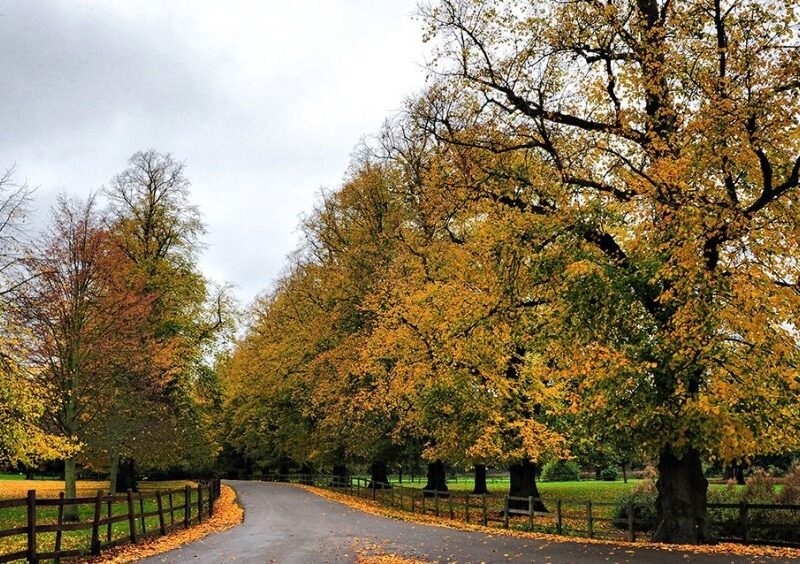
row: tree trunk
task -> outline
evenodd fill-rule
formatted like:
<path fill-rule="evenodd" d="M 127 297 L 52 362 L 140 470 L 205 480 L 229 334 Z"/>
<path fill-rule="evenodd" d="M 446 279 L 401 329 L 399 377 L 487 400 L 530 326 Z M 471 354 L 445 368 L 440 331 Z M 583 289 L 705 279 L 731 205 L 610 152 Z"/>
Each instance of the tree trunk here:
<path fill-rule="evenodd" d="M 371 480 L 367 487 L 377 489 L 390 488 L 387 472 L 387 466 L 385 462 L 374 462 L 371 467 Z"/>
<path fill-rule="evenodd" d="M 138 492 L 138 486 L 134 459 L 126 458 L 120 461 L 118 467 L 118 472 L 116 480 L 116 490 L 119 492 L 124 492 L 129 489 L 134 492 Z"/>
<path fill-rule="evenodd" d="M 445 464 L 440 460 L 436 460 L 435 462 L 428 464 L 427 478 L 427 482 L 424 489 L 424 495 L 430 497 L 436 495 L 432 492 L 447 492 Z"/>
<path fill-rule="evenodd" d="M 624 462 L 621 463 L 621 468 L 623 476 L 623 481 L 626 485 L 627 483 L 627 464 Z"/>
<path fill-rule="evenodd" d="M 487 483 L 486 466 L 482 464 L 477 464 L 474 468 L 474 485 L 473 494 L 489 494 Z"/>
<path fill-rule="evenodd" d="M 658 496 L 656 504 L 657 516 L 657 525 L 653 537 L 653 541 L 687 544 L 703 543 L 708 540 L 706 507 L 708 482 L 704 476 L 699 452 L 691 448 L 679 459 L 668 445 L 660 454 L 658 466 L 659 477 L 657 482 Z"/>
<path fill-rule="evenodd" d="M 527 460 L 520 463 L 509 466 L 510 476 L 510 481 L 509 496 L 528 498 L 528 497 L 539 498 L 539 494 L 536 482 L 537 464 Z M 515 509 L 527 509 L 528 505 L 527 501 L 509 501 L 509 507 Z M 534 502 L 534 510 L 543 512 L 548 511 L 540 499 Z"/>
<path fill-rule="evenodd" d="M 403 467 L 404 466 L 400 465 L 398 471 L 398 482 L 401 486 L 402 485 L 403 479 Z"/>
<path fill-rule="evenodd" d="M 746 483 L 744 474 L 745 464 L 743 463 L 736 463 L 735 466 L 735 475 L 736 481 L 738 485 L 745 485 Z"/>
<path fill-rule="evenodd" d="M 114 496 L 117 492 L 117 480 L 120 458 L 120 454 L 113 454 L 112 456 L 110 469 L 109 474 L 109 494 Z"/>
<path fill-rule="evenodd" d="M 341 464 L 334 465 L 332 470 L 333 478 L 332 487 L 349 487 L 350 483 L 350 476 L 346 466 L 347 465 Z"/>
<path fill-rule="evenodd" d="M 301 472 L 300 470 L 301 478 L 301 482 L 305 485 L 313 485 L 313 481 L 314 469 L 312 465 L 308 462 L 304 462 L 301 466 Z"/>
<path fill-rule="evenodd" d="M 72 499 L 76 498 L 77 465 L 75 456 L 67 458 L 64 463 L 65 498 Z M 78 505 L 65 505 L 63 517 L 64 521 L 79 521 Z"/>

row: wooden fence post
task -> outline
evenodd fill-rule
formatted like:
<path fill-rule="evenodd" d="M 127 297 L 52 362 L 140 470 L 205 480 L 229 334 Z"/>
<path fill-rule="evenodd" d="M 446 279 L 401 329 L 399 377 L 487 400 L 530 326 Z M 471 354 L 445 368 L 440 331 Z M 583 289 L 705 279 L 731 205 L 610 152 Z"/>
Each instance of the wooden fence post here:
<path fill-rule="evenodd" d="M 191 517 L 191 489 L 189 485 L 186 485 L 184 492 L 185 496 L 184 511 L 184 527 L 188 529 L 190 525 Z"/>
<path fill-rule="evenodd" d="M 557 534 L 563 534 L 562 521 L 562 503 L 561 499 L 557 499 L 556 505 L 557 509 Z"/>
<path fill-rule="evenodd" d="M 455 519 L 455 512 L 454 508 L 453 495 L 451 494 L 452 495 L 448 495 L 448 505 L 449 509 L 450 519 Z"/>
<path fill-rule="evenodd" d="M 424 489 L 422 493 L 421 504 L 421 513 L 423 514 L 427 514 L 426 501 L 425 491 Z"/>
<path fill-rule="evenodd" d="M 213 513 L 215 501 L 217 497 L 215 492 L 216 488 L 216 484 L 212 482 L 211 486 L 209 488 L 209 510 L 208 512 L 209 518 L 213 517 Z"/>
<path fill-rule="evenodd" d="M 96 495 L 93 520 L 92 524 L 91 541 L 91 554 L 96 555 L 100 554 L 99 524 L 102 508 L 103 494 L 103 490 L 98 490 Z"/>
<path fill-rule="evenodd" d="M 631 542 L 635 542 L 636 538 L 635 531 L 635 507 L 633 502 L 629 502 L 627 510 L 628 514 L 628 540 Z"/>
<path fill-rule="evenodd" d="M 32 563 L 38 562 L 36 531 L 36 490 L 28 490 L 27 495 L 27 525 L 26 529 L 27 537 L 27 560 Z"/>
<path fill-rule="evenodd" d="M 109 520 L 113 517 L 113 508 L 112 510 L 113 501 L 112 503 L 113 496 L 109 495 L 107 498 L 106 504 L 107 508 L 106 515 Z M 106 542 L 109 543 L 112 541 L 113 533 L 112 528 L 112 524 L 113 523 L 109 522 L 106 527 Z"/>
<path fill-rule="evenodd" d="M 592 502 L 587 500 L 586 504 L 587 520 L 588 532 L 589 538 L 594 538 L 593 524 L 592 507 Z"/>
<path fill-rule="evenodd" d="M 749 543 L 749 536 L 748 513 L 748 505 L 746 501 L 742 501 L 740 505 L 740 520 L 742 531 L 742 540 L 743 544 L 748 545 Z"/>
<path fill-rule="evenodd" d="M 55 542 L 55 552 L 60 552 L 61 548 L 62 534 L 61 525 L 63 524 L 64 504 L 65 495 L 64 492 L 59 492 L 59 500 L 57 518 L 58 529 L 56 533 Z"/>
<path fill-rule="evenodd" d="M 503 527 L 506 529 L 510 528 L 509 527 L 509 507 L 510 505 L 508 496 L 505 496 L 504 505 L 504 516 Z"/>
<path fill-rule="evenodd" d="M 435 505 L 435 513 L 436 517 L 440 517 L 440 502 L 438 489 L 434 491 Z"/>
<path fill-rule="evenodd" d="M 131 489 L 128 489 L 127 492 L 128 515 L 129 527 L 129 535 L 131 543 L 136 543 L 136 529 L 134 508 L 133 501 L 133 494 Z"/>
<path fill-rule="evenodd" d="M 146 529 L 144 505 L 144 500 L 143 493 L 139 491 L 138 497 L 139 496 L 140 521 L 141 522 L 142 534 L 144 536 L 147 534 Z"/>
<path fill-rule="evenodd" d="M 160 490 L 156 490 L 156 499 L 158 512 L 160 533 L 163 536 L 167 534 L 164 516 L 162 495 Z"/>
<path fill-rule="evenodd" d="M 533 497 L 529 495 L 528 499 L 529 519 L 529 530 L 533 532 L 534 526 L 534 504 Z"/>
<path fill-rule="evenodd" d="M 465 494 L 465 501 L 464 499 L 465 507 L 465 517 L 466 523 L 469 523 L 470 519 L 469 508 L 470 510 L 469 495 L 470 494 Z"/>
<path fill-rule="evenodd" d="M 202 487 L 198 482 L 197 490 L 197 494 L 198 500 L 197 498 L 198 514 L 198 523 L 202 523 L 203 506 L 203 502 Z"/>
<path fill-rule="evenodd" d="M 487 498 L 487 494 L 483 493 L 485 494 L 482 494 L 482 521 L 484 526 L 488 526 L 488 513 Z"/>
<path fill-rule="evenodd" d="M 416 504 L 415 498 L 413 492 L 411 494 L 411 512 L 414 513 L 416 508 L 415 507 L 415 502 Z"/>

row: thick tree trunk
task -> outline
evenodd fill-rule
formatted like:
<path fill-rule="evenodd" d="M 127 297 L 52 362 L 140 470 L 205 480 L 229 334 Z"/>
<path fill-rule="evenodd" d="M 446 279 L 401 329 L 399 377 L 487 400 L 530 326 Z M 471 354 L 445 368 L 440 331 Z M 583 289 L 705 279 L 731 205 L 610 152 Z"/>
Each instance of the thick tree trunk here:
<path fill-rule="evenodd" d="M 707 522 L 707 491 L 708 483 L 703 473 L 700 455 L 695 449 L 689 449 L 680 459 L 675 455 L 669 445 L 660 454 L 658 466 L 659 477 L 657 482 L 658 496 L 656 504 L 657 516 L 657 525 L 653 537 L 653 541 L 687 544 L 702 543 L 708 541 Z"/>
<path fill-rule="evenodd" d="M 435 492 L 440 492 L 438 496 L 442 497 L 442 492 L 447 492 L 445 464 L 440 460 L 436 460 L 435 462 L 428 464 L 427 477 L 427 482 L 424 489 L 424 496 L 433 497 Z"/>
<path fill-rule="evenodd" d="M 333 487 L 344 488 L 350 484 L 350 472 L 347 471 L 347 467 L 343 464 L 333 464 Z"/>
<path fill-rule="evenodd" d="M 487 494 L 489 493 L 487 485 L 486 466 L 482 464 L 477 464 L 474 468 L 474 485 L 473 494 Z"/>
<path fill-rule="evenodd" d="M 300 470 L 301 478 L 301 482 L 305 485 L 313 485 L 313 481 L 314 469 L 312 465 L 305 461 L 301 466 L 301 472 Z"/>
<path fill-rule="evenodd" d="M 64 460 L 64 466 L 65 498 L 76 498 L 77 465 L 76 458 L 73 456 Z M 65 505 L 63 517 L 64 521 L 79 521 L 78 505 Z"/>
<path fill-rule="evenodd" d="M 744 477 L 745 463 L 736 463 L 735 466 L 735 475 L 736 481 L 738 485 L 746 485 L 745 475 Z"/>
<path fill-rule="evenodd" d="M 527 460 L 520 463 L 509 466 L 510 476 L 510 481 L 509 496 L 526 498 L 528 497 L 539 498 L 539 494 L 536 482 L 537 464 Z M 528 505 L 527 501 L 509 501 L 509 507 L 516 509 L 527 509 Z M 537 511 L 548 511 L 541 501 L 534 501 L 534 509 Z"/>
<path fill-rule="evenodd" d="M 119 461 L 118 472 L 116 482 L 116 490 L 119 492 L 124 492 L 129 489 L 134 492 L 138 492 L 138 483 L 136 473 L 134 459 L 126 458 Z"/>
<path fill-rule="evenodd" d="M 109 474 L 109 494 L 114 496 L 117 492 L 117 478 L 119 466 L 120 458 L 120 454 L 114 454 L 112 456 Z"/>
<path fill-rule="evenodd" d="M 624 462 L 621 463 L 621 468 L 623 477 L 623 481 L 626 485 L 627 483 L 627 464 Z"/>
<path fill-rule="evenodd" d="M 346 465 L 342 464 L 338 464 L 333 466 L 332 473 L 333 477 L 332 486 L 335 487 L 349 487 L 350 483 L 350 476 L 348 471 Z"/>
<path fill-rule="evenodd" d="M 374 462 L 371 467 L 371 480 L 367 487 L 377 489 L 390 488 L 387 472 L 387 466 L 385 462 Z"/>

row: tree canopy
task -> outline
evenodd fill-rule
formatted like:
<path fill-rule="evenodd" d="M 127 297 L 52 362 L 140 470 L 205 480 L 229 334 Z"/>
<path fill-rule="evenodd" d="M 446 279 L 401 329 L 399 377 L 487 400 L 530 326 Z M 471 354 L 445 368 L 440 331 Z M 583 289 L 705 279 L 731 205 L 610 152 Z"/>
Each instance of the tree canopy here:
<path fill-rule="evenodd" d="M 479 464 L 536 463 L 582 449 L 601 438 L 610 452 L 631 453 L 653 461 L 659 467 L 657 539 L 698 542 L 706 539 L 704 462 L 734 461 L 797 449 L 800 424 L 797 317 L 799 302 L 797 195 L 800 184 L 800 77 L 797 14 L 790 1 L 622 0 L 604 3 L 441 0 L 421 7 L 427 37 L 434 49 L 430 84 L 383 133 L 340 190 L 323 201 L 339 213 L 315 214 L 304 226 L 310 236 L 295 265 L 267 301 L 254 305 L 254 323 L 230 361 L 249 351 L 262 355 L 261 370 L 239 365 L 252 383 L 271 379 L 289 396 L 296 428 L 273 418 L 270 437 L 280 451 L 283 432 L 306 442 L 323 428 L 342 426 L 358 435 L 344 442 L 344 455 L 357 444 L 416 445 L 427 459 Z M 376 203 L 371 193 L 352 189 L 365 183 L 384 190 L 394 221 L 381 223 L 381 233 L 364 231 L 351 210 Z M 294 335 L 287 335 L 280 311 L 297 313 Z M 282 452 L 297 461 L 316 460 L 314 449 Z M 229 419 L 234 446 L 243 420 Z M 229 402 L 242 402 L 242 388 L 229 388 Z"/>

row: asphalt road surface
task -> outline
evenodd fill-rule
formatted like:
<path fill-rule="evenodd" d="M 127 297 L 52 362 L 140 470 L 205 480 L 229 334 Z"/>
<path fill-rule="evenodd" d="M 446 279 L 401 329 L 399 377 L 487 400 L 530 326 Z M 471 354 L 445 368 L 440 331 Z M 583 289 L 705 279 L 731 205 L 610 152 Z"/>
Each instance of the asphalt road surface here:
<path fill-rule="evenodd" d="M 431 562 L 480 563 L 521 562 L 532 563 L 603 563 L 626 562 L 656 564 L 696 562 L 711 563 L 780 562 L 784 561 L 728 555 L 700 555 L 619 545 L 584 544 L 579 542 L 549 543 L 532 539 L 498 536 L 488 533 L 463 531 L 399 521 L 362 512 L 286 484 L 226 481 L 234 488 L 245 510 L 245 522 L 232 529 L 211 535 L 178 549 L 143 560 L 147 563 L 278 563 L 282 564 L 353 563 L 358 553 L 399 555 Z"/>

